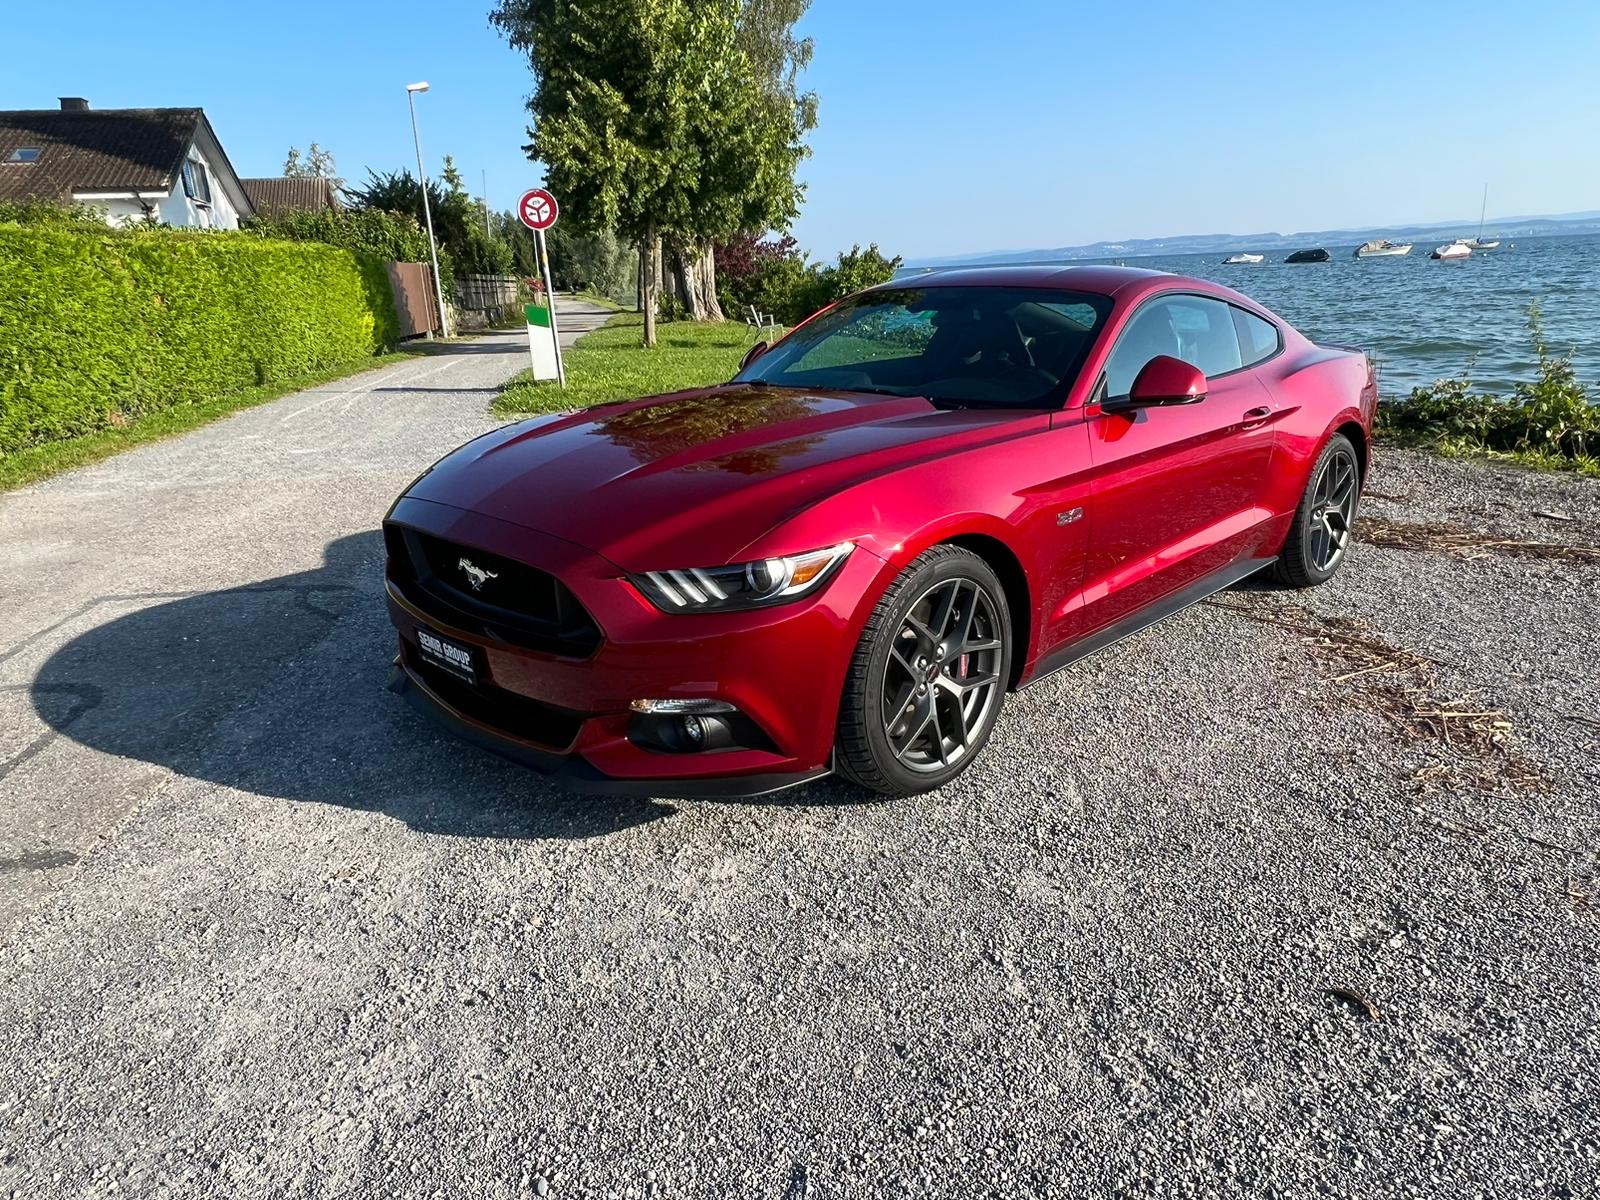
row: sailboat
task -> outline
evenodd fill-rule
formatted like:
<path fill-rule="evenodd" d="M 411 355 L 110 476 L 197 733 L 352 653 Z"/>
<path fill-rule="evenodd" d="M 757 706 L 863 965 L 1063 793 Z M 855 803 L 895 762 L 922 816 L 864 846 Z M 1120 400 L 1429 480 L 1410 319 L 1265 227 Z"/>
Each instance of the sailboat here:
<path fill-rule="evenodd" d="M 1484 219 L 1486 213 L 1487 191 L 1487 184 L 1485 184 L 1482 203 L 1480 210 L 1480 223 L 1477 234 L 1474 238 L 1467 240 L 1464 244 L 1471 250 L 1485 250 L 1499 248 L 1500 240 L 1496 238 L 1485 240 L 1483 236 Z"/>

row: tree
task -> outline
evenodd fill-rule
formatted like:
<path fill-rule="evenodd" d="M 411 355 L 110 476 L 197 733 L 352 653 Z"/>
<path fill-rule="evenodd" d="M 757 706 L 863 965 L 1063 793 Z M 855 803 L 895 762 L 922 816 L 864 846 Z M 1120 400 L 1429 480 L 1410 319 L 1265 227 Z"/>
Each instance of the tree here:
<path fill-rule="evenodd" d="M 485 232 L 481 206 L 466 191 L 460 173 L 450 156 L 446 156 L 442 182 L 430 178 L 427 185 L 428 203 L 437 240 L 446 249 L 458 270 L 471 273 L 508 274 L 516 267 L 512 248 L 503 237 L 492 237 Z M 369 168 L 365 186 L 344 189 L 347 200 L 357 209 L 375 209 L 408 214 L 421 224 L 428 220 L 422 204 L 422 190 L 408 169 L 381 174 Z"/>
<path fill-rule="evenodd" d="M 345 181 L 338 174 L 333 154 L 312 141 L 304 159 L 298 147 L 291 147 L 288 152 L 283 171 L 284 177 L 328 179 L 335 188 L 342 188 Z"/>
<path fill-rule="evenodd" d="M 841 252 L 837 257 L 836 264 L 821 268 L 818 274 L 818 288 L 813 300 L 814 310 L 845 296 L 872 286 L 890 281 L 904 262 L 900 256 L 889 259 L 883 256 L 875 242 L 864 252 L 857 243 L 849 252 Z"/>
<path fill-rule="evenodd" d="M 591 233 L 571 223 L 558 223 L 546 233 L 546 242 L 550 255 L 554 287 L 578 290 L 589 289 L 604 296 L 616 296 L 628 291 L 636 265 L 634 252 L 610 230 Z"/>
<path fill-rule="evenodd" d="M 719 319 L 711 244 L 744 228 L 785 228 L 799 209 L 800 190 L 793 176 L 815 116 L 814 98 L 802 103 L 793 81 L 810 49 L 790 32 L 806 0 L 587 0 L 502 0 L 490 16 L 515 48 L 526 51 L 535 80 L 528 154 L 545 165 L 547 183 L 558 193 L 569 216 L 588 229 L 614 229 L 641 247 L 645 345 L 653 345 L 660 279 L 668 271 L 690 312 L 703 319 Z"/>

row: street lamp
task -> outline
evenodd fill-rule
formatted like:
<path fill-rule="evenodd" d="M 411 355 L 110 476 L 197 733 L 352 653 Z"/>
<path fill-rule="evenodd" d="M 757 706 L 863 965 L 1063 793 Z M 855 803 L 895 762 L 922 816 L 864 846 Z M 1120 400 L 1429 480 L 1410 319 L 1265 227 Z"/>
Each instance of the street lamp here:
<path fill-rule="evenodd" d="M 442 336 L 449 336 L 448 320 L 443 291 L 427 186 L 427 180 L 420 143 L 415 110 L 415 94 L 429 90 L 429 84 L 425 81 L 406 85 L 419 172 L 419 181 L 421 189 L 437 299 L 439 308 L 439 317 Z"/>

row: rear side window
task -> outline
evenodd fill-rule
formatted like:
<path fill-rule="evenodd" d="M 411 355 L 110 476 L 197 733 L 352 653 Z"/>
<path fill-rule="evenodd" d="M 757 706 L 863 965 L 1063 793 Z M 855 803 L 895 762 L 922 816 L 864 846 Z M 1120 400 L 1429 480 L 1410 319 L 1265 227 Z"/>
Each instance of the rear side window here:
<path fill-rule="evenodd" d="M 1281 347 L 1281 335 L 1275 325 L 1243 309 L 1234 307 L 1232 311 L 1243 353 L 1244 365 L 1251 366 L 1275 355 Z"/>
<path fill-rule="evenodd" d="M 1230 305 L 1221 301 L 1189 295 L 1163 296 L 1142 305 L 1120 337 L 1106 364 L 1108 397 L 1126 396 L 1140 370 L 1153 358 L 1162 355 L 1178 358 L 1199 368 L 1208 378 L 1239 370 L 1244 363 Z"/>

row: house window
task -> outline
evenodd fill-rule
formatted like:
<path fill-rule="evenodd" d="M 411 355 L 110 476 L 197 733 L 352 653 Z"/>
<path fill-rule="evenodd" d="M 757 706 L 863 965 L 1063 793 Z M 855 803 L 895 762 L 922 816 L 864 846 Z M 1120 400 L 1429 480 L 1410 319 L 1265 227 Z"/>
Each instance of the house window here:
<path fill-rule="evenodd" d="M 186 197 L 201 204 L 211 204 L 211 195 L 208 178 L 204 165 L 196 160 L 186 158 L 181 171 L 182 183 Z"/>
<path fill-rule="evenodd" d="M 9 163 L 33 163 L 39 159 L 41 152 L 40 148 L 23 147 L 12 150 L 5 161 Z"/>

